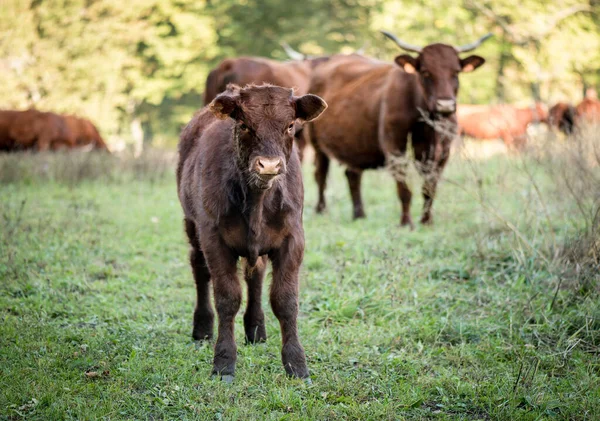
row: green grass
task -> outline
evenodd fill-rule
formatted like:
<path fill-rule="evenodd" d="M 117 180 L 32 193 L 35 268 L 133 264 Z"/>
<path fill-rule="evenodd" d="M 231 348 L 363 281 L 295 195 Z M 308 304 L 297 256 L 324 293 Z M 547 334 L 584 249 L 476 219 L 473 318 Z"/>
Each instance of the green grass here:
<path fill-rule="evenodd" d="M 0 420 L 166 419 L 315 420 L 479 419 L 524 420 L 554 419 L 589 420 L 600 418 L 600 304 L 597 273 L 585 282 L 579 272 L 554 257 L 560 246 L 577 237 L 583 224 L 565 196 L 557 195 L 551 178 L 538 167 L 531 167 L 542 198 L 524 170 L 522 159 L 501 157 L 481 162 L 452 159 L 434 207 L 436 226 L 401 230 L 395 187 L 385 171 L 366 173 L 363 190 L 368 218 L 353 223 L 345 178 L 339 166 L 333 168 L 328 189 L 328 214 L 314 215 L 316 194 L 311 165 L 305 165 L 305 209 L 306 253 L 301 278 L 299 333 L 306 350 L 313 385 L 286 377 L 280 360 L 279 326 L 270 309 L 266 309 L 268 342 L 257 346 L 243 346 L 242 310 L 237 318 L 238 364 L 235 381 L 231 386 L 210 378 L 212 346 L 195 347 L 190 336 L 195 294 L 173 173 L 147 177 L 154 166 L 145 166 L 141 177 L 109 163 L 79 180 L 81 170 L 46 179 L 32 170 L 23 182 L 12 182 L 14 173 L 0 188 Z M 10 160 L 25 159 L 17 174 L 43 158 L 3 157 L 6 173 Z M 413 219 L 420 217 L 421 199 L 415 194 Z"/>

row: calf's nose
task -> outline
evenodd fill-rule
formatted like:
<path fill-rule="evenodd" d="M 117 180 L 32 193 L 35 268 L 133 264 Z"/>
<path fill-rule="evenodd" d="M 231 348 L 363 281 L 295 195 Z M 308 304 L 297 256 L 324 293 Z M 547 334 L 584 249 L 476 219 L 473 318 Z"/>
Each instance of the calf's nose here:
<path fill-rule="evenodd" d="M 438 99 L 436 102 L 436 111 L 439 113 L 446 114 L 450 114 L 455 112 L 456 110 L 456 101 L 453 99 Z"/>
<path fill-rule="evenodd" d="M 282 166 L 282 162 L 281 158 L 274 158 L 258 157 L 255 162 L 255 169 L 259 175 L 275 175 L 279 174 Z"/>

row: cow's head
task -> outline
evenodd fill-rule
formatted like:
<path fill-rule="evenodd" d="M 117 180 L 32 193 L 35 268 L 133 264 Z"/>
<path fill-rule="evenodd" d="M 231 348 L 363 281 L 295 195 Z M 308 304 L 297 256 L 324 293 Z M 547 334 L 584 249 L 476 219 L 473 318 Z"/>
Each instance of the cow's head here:
<path fill-rule="evenodd" d="M 391 39 L 401 48 L 407 51 L 418 53 L 417 58 L 407 54 L 398 55 L 395 59 L 396 64 L 409 73 L 417 74 L 425 97 L 428 113 L 440 115 L 449 115 L 456 112 L 456 100 L 459 84 L 458 76 L 460 72 L 470 72 L 482 65 L 485 61 L 482 57 L 474 55 L 463 58 L 459 58 L 459 53 L 471 51 L 477 47 L 492 35 L 488 34 L 473 43 L 458 47 L 437 43 L 422 47 L 415 46 L 402 41 L 389 32 L 381 31 L 384 35 Z"/>
<path fill-rule="evenodd" d="M 328 107 L 325 101 L 314 95 L 294 96 L 292 89 L 269 85 L 249 85 L 243 88 L 230 84 L 226 91 L 218 95 L 210 105 L 210 110 L 220 119 L 230 118 L 234 120 L 233 135 L 236 147 L 238 165 L 246 176 L 249 185 L 261 189 L 269 189 L 278 176 L 286 173 L 287 165 L 292 153 L 294 136 L 298 121 L 305 122 L 315 119 Z"/>

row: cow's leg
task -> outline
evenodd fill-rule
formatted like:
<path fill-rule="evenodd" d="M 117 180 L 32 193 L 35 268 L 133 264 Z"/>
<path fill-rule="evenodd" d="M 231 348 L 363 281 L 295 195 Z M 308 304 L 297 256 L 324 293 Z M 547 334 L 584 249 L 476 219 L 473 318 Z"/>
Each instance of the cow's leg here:
<path fill-rule="evenodd" d="M 247 284 L 248 294 L 248 299 L 247 308 L 244 317 L 245 334 L 247 343 L 254 343 L 266 341 L 266 333 L 264 315 L 261 304 L 262 286 L 266 268 L 266 257 L 259 257 L 255 266 L 251 268 L 247 262 L 245 268 L 245 280 Z"/>
<path fill-rule="evenodd" d="M 316 213 L 322 213 L 326 208 L 325 193 L 326 183 L 330 160 L 328 156 L 324 153 L 317 147 L 315 147 L 315 177 L 318 187 L 318 201 L 316 209 Z"/>
<path fill-rule="evenodd" d="M 397 185 L 397 194 L 400 201 L 402 209 L 401 220 L 401 226 L 409 226 L 412 230 L 414 227 L 410 214 L 410 209 L 412 197 L 412 193 L 406 181 L 409 164 L 409 159 L 405 150 L 398 154 L 389 154 L 387 157 L 387 166 L 388 170 L 392 175 L 396 181 Z"/>
<path fill-rule="evenodd" d="M 432 208 L 440 176 L 448 160 L 450 151 L 450 140 L 443 140 L 437 145 L 426 142 L 417 144 L 413 144 L 417 164 L 416 166 L 418 171 L 423 178 L 423 183 L 422 192 L 424 200 L 423 211 L 422 217 L 420 222 L 423 224 L 433 224 Z"/>
<path fill-rule="evenodd" d="M 210 301 L 210 293 L 209 289 L 210 279 L 210 275 L 205 260 L 204 255 L 201 249 L 195 223 L 189 219 L 185 219 L 185 227 L 191 247 L 190 254 L 190 261 L 196 286 L 197 297 L 193 320 L 193 329 L 192 336 L 194 340 L 208 340 L 212 339 L 213 333 L 213 325 L 214 315 Z"/>
<path fill-rule="evenodd" d="M 364 212 L 360 189 L 361 183 L 362 171 L 348 168 L 345 172 L 348 181 L 349 187 L 350 192 L 353 204 L 353 219 L 363 218 L 366 216 Z"/>
<path fill-rule="evenodd" d="M 298 291 L 299 285 L 298 278 L 300 265 L 302 261 L 304 248 L 304 241 L 302 237 L 292 235 L 287 238 L 281 248 L 271 253 L 273 272 L 273 280 L 270 292 L 270 300 L 273 311 L 280 323 L 282 335 L 282 362 L 288 375 L 302 378 L 309 377 L 304 350 L 299 340 L 297 326 L 298 302 Z"/>
<path fill-rule="evenodd" d="M 206 245 L 204 253 L 211 276 L 218 320 L 218 335 L 214 350 L 213 374 L 221 375 L 226 382 L 233 380 L 237 355 L 237 349 L 234 336 L 234 327 L 235 317 L 240 307 L 242 296 L 242 289 L 237 274 L 237 262 L 238 258 L 222 241 L 218 234 L 213 231 L 208 233 L 201 231 L 201 242 Z"/>
<path fill-rule="evenodd" d="M 401 217 L 401 226 L 409 226 L 412 230 L 414 226 L 410 214 L 410 210 L 412 195 L 411 191 L 407 183 L 407 175 L 409 164 L 409 159 L 407 154 L 408 138 L 409 129 L 411 124 L 410 121 L 406 121 L 391 119 L 387 119 L 382 113 L 382 120 L 380 121 L 379 136 L 381 146 L 385 156 L 386 164 L 386 168 L 391 175 L 396 180 L 398 197 L 401 203 L 402 212 Z"/>

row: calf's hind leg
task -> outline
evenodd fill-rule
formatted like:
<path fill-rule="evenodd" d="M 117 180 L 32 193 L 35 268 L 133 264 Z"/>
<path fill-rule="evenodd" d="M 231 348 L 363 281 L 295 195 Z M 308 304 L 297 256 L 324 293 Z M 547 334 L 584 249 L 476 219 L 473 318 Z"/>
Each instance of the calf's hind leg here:
<path fill-rule="evenodd" d="M 291 236 L 286 239 L 282 247 L 270 255 L 273 267 L 273 280 L 270 292 L 270 300 L 273 311 L 280 323 L 282 338 L 282 362 L 288 375 L 306 379 L 309 375 L 306 363 L 305 352 L 299 340 L 297 327 L 298 303 L 298 282 L 299 268 L 303 257 L 304 239 Z"/>
<path fill-rule="evenodd" d="M 267 340 L 265 325 L 264 314 L 262 308 L 262 286 L 266 268 L 266 256 L 258 257 L 255 267 L 250 267 L 246 261 L 245 270 L 245 280 L 247 284 L 248 292 L 248 299 L 247 308 L 244 317 L 244 323 L 246 342 L 251 343 L 263 342 Z"/>
<path fill-rule="evenodd" d="M 210 340 L 213 335 L 213 325 L 214 315 L 210 301 L 210 294 L 209 290 L 210 276 L 199 241 L 195 223 L 189 219 L 185 219 L 185 227 L 191 247 L 190 254 L 190 261 L 196 286 L 197 298 L 193 321 L 193 329 L 192 336 L 194 340 Z"/>

